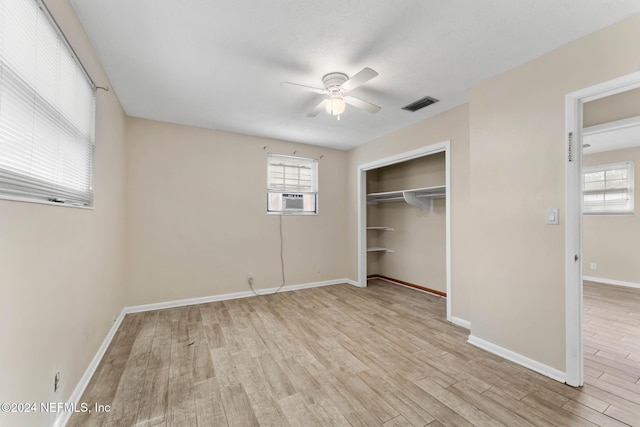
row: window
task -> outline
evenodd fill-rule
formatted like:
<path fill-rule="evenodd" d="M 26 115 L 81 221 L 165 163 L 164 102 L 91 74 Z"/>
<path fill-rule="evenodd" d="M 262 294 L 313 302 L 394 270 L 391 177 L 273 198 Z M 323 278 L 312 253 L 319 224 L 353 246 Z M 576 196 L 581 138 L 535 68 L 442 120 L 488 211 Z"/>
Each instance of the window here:
<path fill-rule="evenodd" d="M 267 213 L 307 214 L 317 214 L 317 193 L 318 189 L 317 180 L 318 173 L 317 160 L 291 156 L 268 154 L 267 173 Z"/>
<path fill-rule="evenodd" d="M 584 199 L 583 214 L 633 214 L 634 210 L 634 175 L 633 162 L 610 164 L 583 168 L 583 195 Z"/>
<path fill-rule="evenodd" d="M 0 1 L 0 197 L 20 200 L 52 202 L 77 206 L 93 206 L 93 163 L 94 139 L 95 87 L 42 2 L 31 0 Z"/>

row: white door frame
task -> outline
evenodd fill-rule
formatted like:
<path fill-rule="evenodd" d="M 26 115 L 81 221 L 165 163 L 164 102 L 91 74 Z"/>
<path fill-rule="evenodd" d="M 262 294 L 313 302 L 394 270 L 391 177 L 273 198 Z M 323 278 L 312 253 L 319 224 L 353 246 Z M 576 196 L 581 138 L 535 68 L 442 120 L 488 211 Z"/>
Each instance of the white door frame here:
<path fill-rule="evenodd" d="M 640 87 L 640 71 L 605 82 L 567 94 L 565 100 L 566 130 L 567 145 L 566 160 L 566 193 L 565 276 L 566 320 L 566 383 L 572 386 L 582 386 L 584 381 L 583 341 L 582 328 L 583 306 L 583 291 L 582 278 L 583 274 L 582 251 L 582 149 L 583 107 L 584 103 Z"/>
<path fill-rule="evenodd" d="M 451 238 L 450 177 L 451 161 L 450 140 L 441 142 L 367 163 L 358 166 L 357 184 L 358 200 L 358 286 L 366 287 L 367 281 L 366 222 L 366 172 L 370 170 L 442 152 L 445 152 L 445 177 L 446 193 L 445 197 L 446 215 L 446 295 L 446 308 L 447 320 L 451 321 L 451 303 L 452 299 L 451 286 Z"/>

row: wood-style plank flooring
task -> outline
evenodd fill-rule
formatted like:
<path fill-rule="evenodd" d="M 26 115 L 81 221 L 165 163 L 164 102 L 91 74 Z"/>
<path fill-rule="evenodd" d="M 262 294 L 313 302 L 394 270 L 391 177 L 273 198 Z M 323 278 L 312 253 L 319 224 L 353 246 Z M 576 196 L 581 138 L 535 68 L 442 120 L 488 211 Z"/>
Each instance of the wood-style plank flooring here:
<path fill-rule="evenodd" d="M 599 332 L 598 304 L 586 304 L 591 316 L 586 329 L 593 333 L 589 344 L 589 383 L 579 389 L 566 386 L 467 344 L 468 331 L 445 321 L 445 299 L 379 281 L 370 281 L 368 289 L 339 285 L 127 315 L 80 401 L 112 406 L 109 413 L 74 414 L 69 426 L 427 426 L 605 426 L 640 425 L 640 393 L 636 389 L 640 369 L 623 362 L 635 360 L 640 344 L 634 347 L 635 355 L 622 357 L 618 346 Z M 605 328 L 614 331 L 629 323 L 616 316 Z M 593 347 L 598 342 L 608 343 L 610 348 Z"/>
<path fill-rule="evenodd" d="M 616 395 L 619 399 L 611 403 L 604 413 L 629 424 L 640 425 L 640 413 L 637 409 L 640 404 L 640 289 L 608 285 L 584 281 L 584 317 L 583 321 L 584 343 L 585 390 Z"/>

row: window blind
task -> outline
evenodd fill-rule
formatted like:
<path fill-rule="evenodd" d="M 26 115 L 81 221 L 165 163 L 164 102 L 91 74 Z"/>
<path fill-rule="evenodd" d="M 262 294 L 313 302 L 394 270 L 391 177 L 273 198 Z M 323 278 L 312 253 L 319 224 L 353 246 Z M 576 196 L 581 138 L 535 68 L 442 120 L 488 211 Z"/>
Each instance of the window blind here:
<path fill-rule="evenodd" d="M 303 192 L 317 192 L 317 160 L 291 156 L 268 154 L 268 191 Z"/>
<path fill-rule="evenodd" d="M 90 207 L 93 203 L 93 172 L 95 93 L 94 86 L 44 5 L 34 0 L 2 0 L 0 4 L 0 195 L 9 198 L 44 200 Z"/>
<path fill-rule="evenodd" d="M 634 177 L 633 162 L 624 162 L 583 168 L 583 194 L 584 200 L 583 213 L 588 214 L 629 214 L 634 212 Z"/>

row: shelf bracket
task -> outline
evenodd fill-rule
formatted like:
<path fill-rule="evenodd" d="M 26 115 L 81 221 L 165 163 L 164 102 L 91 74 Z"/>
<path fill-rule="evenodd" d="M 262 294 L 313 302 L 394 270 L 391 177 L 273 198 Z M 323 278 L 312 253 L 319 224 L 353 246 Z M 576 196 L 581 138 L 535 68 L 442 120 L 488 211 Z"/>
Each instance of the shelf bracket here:
<path fill-rule="evenodd" d="M 422 211 L 433 212 L 433 197 L 425 198 L 418 198 L 415 192 L 402 192 L 404 199 L 407 203 L 417 207 Z"/>

